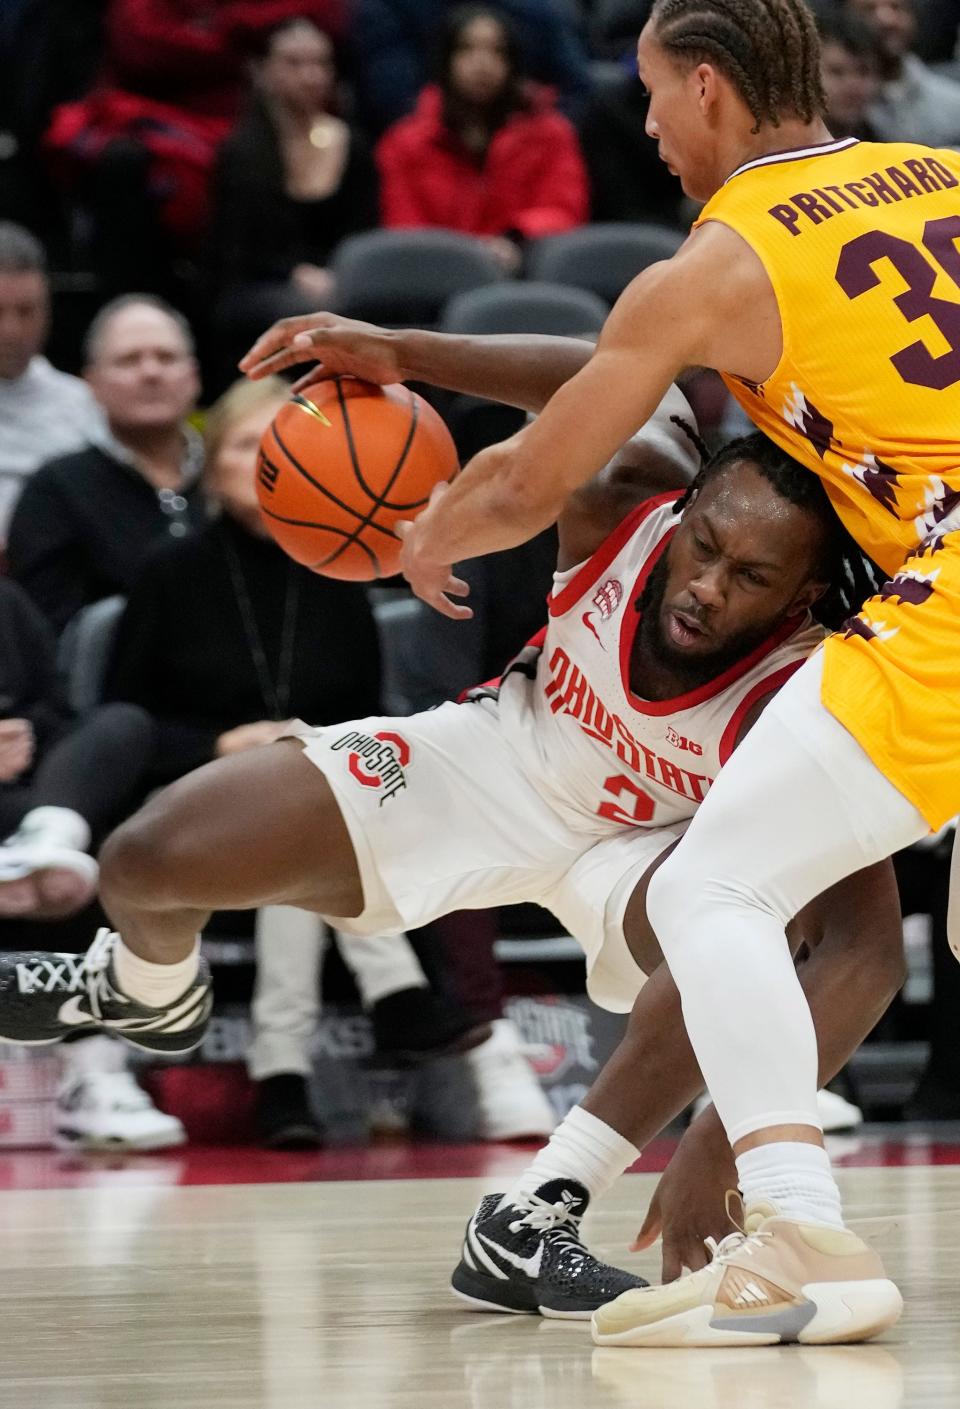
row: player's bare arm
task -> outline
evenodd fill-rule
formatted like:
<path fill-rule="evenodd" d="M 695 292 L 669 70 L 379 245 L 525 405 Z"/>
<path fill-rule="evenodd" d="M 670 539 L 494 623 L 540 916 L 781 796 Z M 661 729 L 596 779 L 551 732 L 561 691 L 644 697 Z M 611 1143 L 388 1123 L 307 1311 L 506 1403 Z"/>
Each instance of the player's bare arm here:
<path fill-rule="evenodd" d="M 560 387 L 586 365 L 594 351 L 593 341 L 530 334 L 470 336 L 417 330 L 395 330 L 325 312 L 281 319 L 260 338 L 238 365 L 254 381 L 313 359 L 319 365 L 297 383 L 298 389 L 343 374 L 379 384 L 413 380 L 451 391 L 479 396 L 538 413 Z"/>
<path fill-rule="evenodd" d="M 301 388 L 343 374 L 380 384 L 410 380 L 511 405 L 535 414 L 541 411 L 556 391 L 588 364 L 595 346 L 587 340 L 536 335 L 456 335 L 417 330 L 395 330 L 325 312 L 279 320 L 254 346 L 239 365 L 255 381 L 303 362 L 307 356 L 318 359 L 318 367 L 296 384 Z M 569 498 L 558 521 L 561 570 L 590 556 L 626 513 L 647 497 L 687 486 L 688 474 L 636 439 L 621 447 L 601 472 Z M 674 392 L 681 411 L 687 409 L 680 394 Z"/>
<path fill-rule="evenodd" d="M 594 476 L 651 416 L 671 383 L 689 365 L 710 366 L 760 383 L 770 375 L 780 358 L 780 326 L 773 291 L 758 259 L 734 232 L 714 222 L 693 234 L 674 258 L 650 267 L 629 286 L 611 313 L 592 358 L 578 374 L 560 388 L 535 422 L 504 442 L 481 451 L 448 489 L 440 493 L 405 536 L 403 569 L 416 592 L 438 610 L 455 617 L 463 612 L 445 597 L 445 584 L 453 562 L 517 545 L 556 521 L 570 495 Z"/>

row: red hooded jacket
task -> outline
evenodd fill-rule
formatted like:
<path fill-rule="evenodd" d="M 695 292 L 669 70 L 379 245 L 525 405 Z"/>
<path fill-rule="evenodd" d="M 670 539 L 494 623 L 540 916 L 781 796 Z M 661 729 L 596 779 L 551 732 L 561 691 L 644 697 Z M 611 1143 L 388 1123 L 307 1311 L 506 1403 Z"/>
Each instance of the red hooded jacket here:
<path fill-rule="evenodd" d="M 389 129 L 377 146 L 383 224 L 392 227 L 441 227 L 479 236 L 500 235 L 513 230 L 530 239 L 562 232 L 585 222 L 588 217 L 588 179 L 574 128 L 551 104 L 547 90 L 529 87 L 530 110 L 513 113 L 492 138 L 481 166 L 443 123 L 441 90 L 431 84 L 422 90 L 415 112 Z"/>

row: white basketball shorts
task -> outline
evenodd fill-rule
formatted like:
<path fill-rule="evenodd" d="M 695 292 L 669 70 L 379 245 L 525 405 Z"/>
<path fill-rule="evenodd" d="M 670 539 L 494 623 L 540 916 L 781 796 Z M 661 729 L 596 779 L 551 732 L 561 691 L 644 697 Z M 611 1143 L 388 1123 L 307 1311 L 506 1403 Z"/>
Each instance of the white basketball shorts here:
<path fill-rule="evenodd" d="M 629 1012 L 645 978 L 626 946 L 622 924 L 629 897 L 649 867 L 685 830 L 685 824 L 657 829 L 621 828 L 602 836 L 579 815 L 539 792 L 523 769 L 518 756 L 501 730 L 497 702 L 484 700 L 462 704 L 451 703 L 408 717 L 377 716 L 319 729 L 300 723 L 290 732 L 302 741 L 307 758 L 325 775 L 340 807 L 356 853 L 364 894 L 364 909 L 358 917 L 326 916 L 331 925 L 349 935 L 400 933 L 455 910 L 534 902 L 550 910 L 585 949 L 589 991 L 594 1000 L 613 1011 Z"/>

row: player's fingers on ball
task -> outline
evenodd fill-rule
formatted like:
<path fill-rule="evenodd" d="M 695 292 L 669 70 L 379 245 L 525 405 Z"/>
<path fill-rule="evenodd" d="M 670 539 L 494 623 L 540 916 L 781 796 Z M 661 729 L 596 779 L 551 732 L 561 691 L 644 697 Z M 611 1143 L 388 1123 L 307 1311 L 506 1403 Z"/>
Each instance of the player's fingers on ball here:
<path fill-rule="evenodd" d="M 291 356 L 288 351 L 297 335 L 308 330 L 314 326 L 319 315 L 310 314 L 287 317 L 277 321 L 259 337 L 238 364 L 243 372 L 255 372 L 257 376 L 267 375 L 266 366 L 290 365 L 297 358 L 291 358 L 291 362 L 280 364 L 275 359 L 280 356 Z"/>
<path fill-rule="evenodd" d="M 299 393 L 318 383 L 331 379 L 334 374 L 330 372 L 321 364 L 299 378 L 291 386 L 291 393 Z"/>

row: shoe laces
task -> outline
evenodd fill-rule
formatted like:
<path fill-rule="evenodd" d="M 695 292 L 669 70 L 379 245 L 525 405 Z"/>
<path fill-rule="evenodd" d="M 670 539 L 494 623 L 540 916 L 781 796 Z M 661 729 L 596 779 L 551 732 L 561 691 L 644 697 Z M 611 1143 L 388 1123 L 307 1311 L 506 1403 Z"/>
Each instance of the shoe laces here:
<path fill-rule="evenodd" d="M 726 1192 L 725 1201 L 727 1215 L 735 1229 L 720 1240 L 710 1237 L 704 1238 L 704 1244 L 711 1255 L 711 1262 L 726 1263 L 734 1254 L 738 1257 L 743 1255 L 751 1256 L 765 1245 L 773 1237 L 772 1232 L 760 1229 L 749 1232 L 738 1221 L 732 1210 L 733 1203 L 742 1203 L 739 1193 L 733 1189 Z"/>
<path fill-rule="evenodd" d="M 579 1233 L 580 1216 L 573 1212 L 573 1202 L 562 1197 L 552 1203 L 531 1193 L 519 1200 L 514 1207 L 524 1215 L 509 1224 L 509 1230 L 515 1234 L 526 1228 L 551 1236 L 551 1242 L 558 1248 L 566 1248 L 585 1256 L 586 1250 Z"/>
<path fill-rule="evenodd" d="M 100 928 L 84 959 L 84 966 L 86 977 L 86 988 L 91 1010 L 98 1018 L 102 1015 L 103 1003 L 110 1000 L 128 1001 L 116 991 L 108 980 L 108 970 L 119 936 L 107 928 Z"/>

